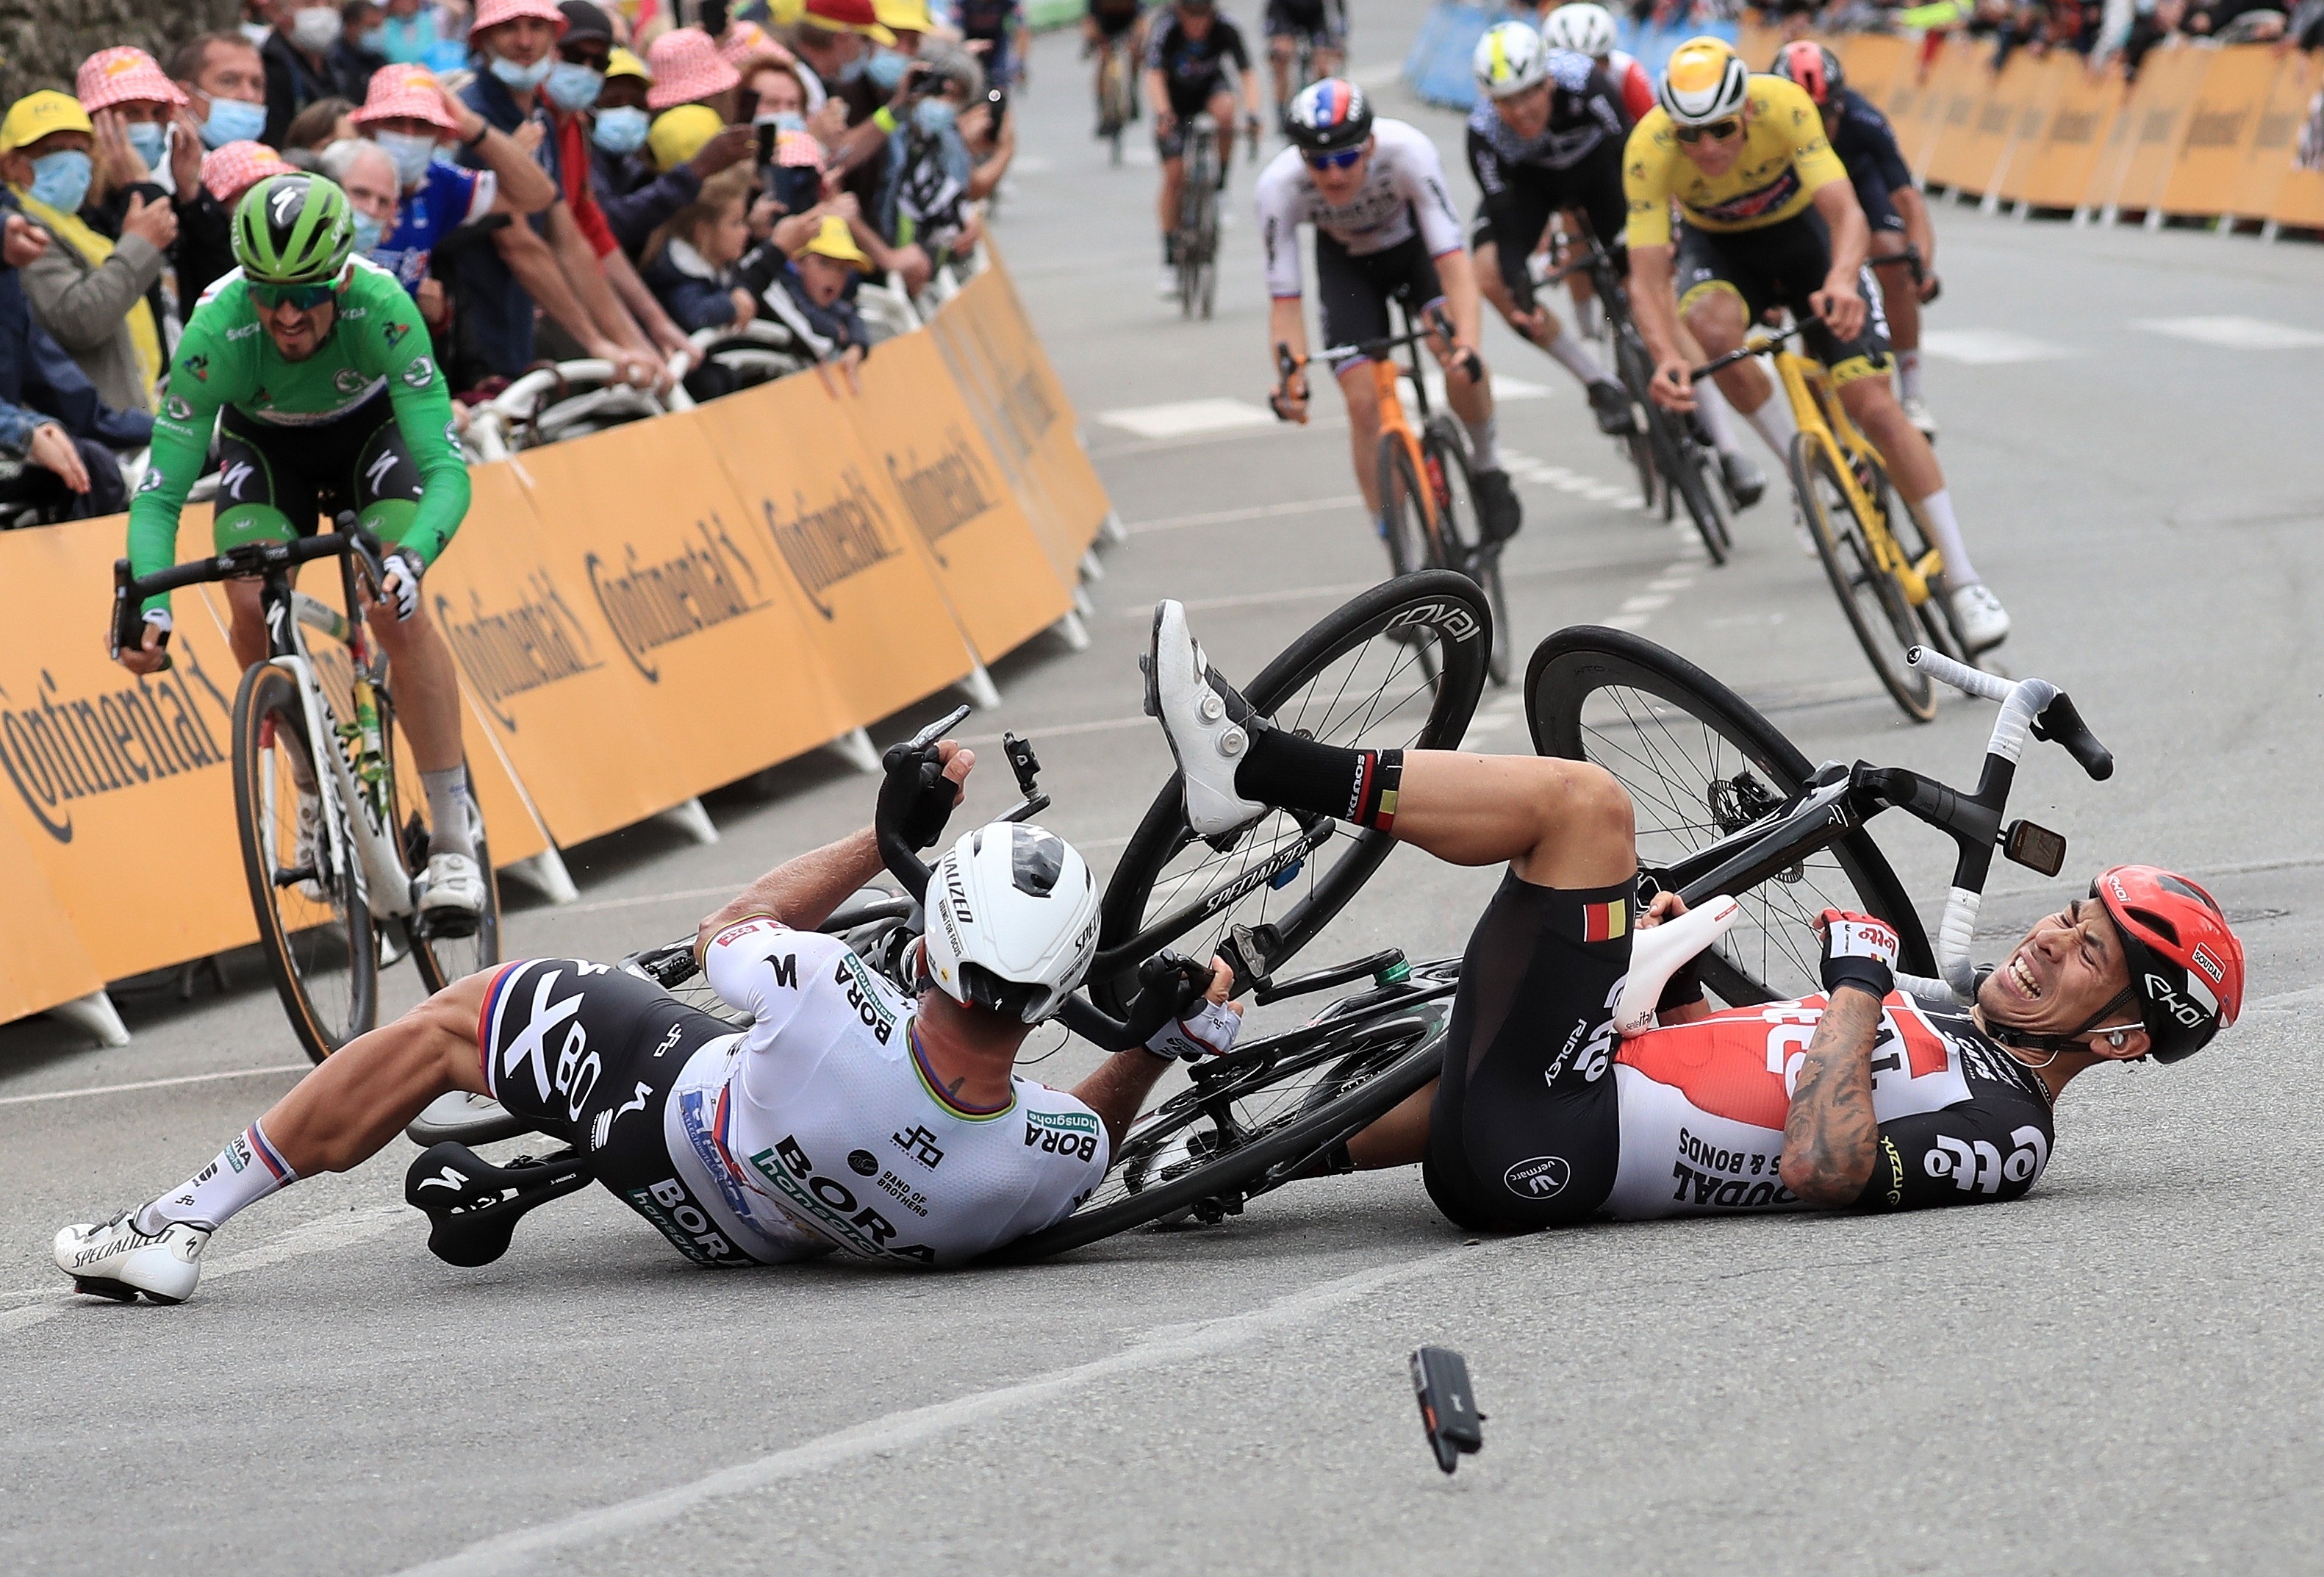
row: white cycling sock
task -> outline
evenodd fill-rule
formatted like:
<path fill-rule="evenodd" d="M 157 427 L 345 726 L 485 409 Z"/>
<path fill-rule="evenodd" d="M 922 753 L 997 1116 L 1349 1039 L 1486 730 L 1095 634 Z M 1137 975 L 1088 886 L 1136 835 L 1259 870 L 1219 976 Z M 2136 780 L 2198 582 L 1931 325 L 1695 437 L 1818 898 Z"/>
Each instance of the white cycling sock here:
<path fill-rule="evenodd" d="M 1916 348 L 1895 352 L 1897 366 L 1897 379 L 1900 396 L 1908 399 L 1919 398 L 1923 396 L 1921 351 Z"/>
<path fill-rule="evenodd" d="M 1943 559 L 1946 585 L 1951 591 L 1982 581 L 1969 556 L 1950 499 L 1949 488 L 1941 488 L 1917 502 L 1916 506 L 1927 524 L 1931 537 Z"/>
<path fill-rule="evenodd" d="M 1586 385 L 1609 381 L 1609 374 L 1589 348 L 1582 343 L 1577 333 L 1568 330 L 1560 332 L 1546 347 L 1547 352 Z"/>
<path fill-rule="evenodd" d="M 1470 439 L 1472 466 L 1478 470 L 1497 470 L 1502 468 L 1497 451 L 1497 413 L 1489 410 L 1482 421 L 1471 422 L 1462 418 L 1462 424 Z"/>
<path fill-rule="evenodd" d="M 430 854 L 456 854 L 473 859 L 475 854 L 472 834 L 472 810 L 465 767 L 456 767 L 420 775 L 429 805 L 431 826 Z"/>
<path fill-rule="evenodd" d="M 1729 418 L 1732 408 L 1713 379 L 1707 378 L 1695 385 L 1698 414 L 1703 428 L 1717 450 L 1724 457 L 1738 453 L 1739 444 Z"/>
<path fill-rule="evenodd" d="M 1741 413 L 1747 421 L 1771 449 L 1779 463 L 1788 464 L 1790 441 L 1796 432 L 1796 423 L 1788 402 L 1779 392 L 1772 392 L 1755 411 Z"/>
<path fill-rule="evenodd" d="M 184 1222 L 212 1232 L 242 1211 L 297 1180 L 298 1175 L 268 1141 L 260 1121 L 255 1120 L 206 1167 L 178 1188 L 149 1202 L 137 1212 L 133 1223 L 138 1231 L 155 1236 L 170 1222 Z"/>

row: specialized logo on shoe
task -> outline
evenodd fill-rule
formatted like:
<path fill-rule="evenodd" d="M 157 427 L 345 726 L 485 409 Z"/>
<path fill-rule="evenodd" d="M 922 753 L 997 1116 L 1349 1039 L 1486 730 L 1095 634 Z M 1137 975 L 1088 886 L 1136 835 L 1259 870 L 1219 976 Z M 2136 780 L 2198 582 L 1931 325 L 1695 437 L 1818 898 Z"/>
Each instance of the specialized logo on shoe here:
<path fill-rule="evenodd" d="M 1537 1201 L 1550 1199 L 1562 1192 L 1571 1180 L 1571 1166 L 1564 1158 L 1552 1155 L 1531 1158 L 1514 1164 L 1504 1173 L 1504 1184 L 1514 1193 L 1524 1199 Z"/>

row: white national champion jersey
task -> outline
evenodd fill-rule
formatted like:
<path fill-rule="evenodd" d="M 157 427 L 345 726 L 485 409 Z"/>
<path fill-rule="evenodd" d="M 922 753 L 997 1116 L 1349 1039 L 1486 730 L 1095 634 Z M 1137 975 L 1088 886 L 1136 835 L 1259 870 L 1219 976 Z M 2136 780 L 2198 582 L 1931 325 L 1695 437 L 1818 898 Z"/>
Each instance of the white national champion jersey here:
<path fill-rule="evenodd" d="M 697 1186 L 697 1195 L 751 1257 L 772 1264 L 835 1249 L 864 1258 L 921 1266 L 954 1265 L 1064 1218 L 1099 1183 L 1110 1162 L 1108 1140 L 1099 1118 L 1073 1096 L 1016 1078 L 1008 1107 L 985 1113 L 956 1107 L 932 1081 L 912 1042 L 912 1003 L 835 938 L 753 917 L 722 930 L 705 951 L 706 977 L 723 999 L 755 1018 L 751 1029 L 703 1044 L 673 1086 L 665 1120 L 669 1152 Z"/>
<path fill-rule="evenodd" d="M 1462 222 L 1451 199 L 1443 162 L 1433 142 L 1416 127 L 1396 119 L 1373 122 L 1373 146 L 1362 186 L 1346 204 L 1325 203 L 1298 149 L 1286 149 L 1263 169 L 1255 186 L 1268 291 L 1279 300 L 1303 293 L 1296 231 L 1309 221 L 1340 243 L 1351 255 L 1368 255 L 1400 245 L 1417 230 L 1431 258 L 1462 247 Z"/>

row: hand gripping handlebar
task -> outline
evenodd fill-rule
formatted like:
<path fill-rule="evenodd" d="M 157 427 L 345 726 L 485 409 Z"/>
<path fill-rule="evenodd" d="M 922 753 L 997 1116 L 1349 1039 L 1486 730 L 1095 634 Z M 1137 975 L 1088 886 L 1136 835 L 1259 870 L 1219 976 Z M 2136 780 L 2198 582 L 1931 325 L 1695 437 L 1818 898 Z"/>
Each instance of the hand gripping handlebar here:
<path fill-rule="evenodd" d="M 1950 995 L 1966 1005 L 1974 996 L 1976 980 L 1969 951 L 2002 814 L 2027 737 L 2058 743 L 2098 782 L 2112 776 L 2113 757 L 2086 726 L 2067 694 L 2047 681 L 2033 678 L 2014 682 L 1981 671 L 1918 645 L 1906 654 L 1909 664 L 1970 695 L 1998 701 L 2002 709 L 1989 739 L 1985 766 L 1975 795 L 1962 796 L 1909 774 L 1889 775 L 1910 793 L 1895 802 L 1952 833 L 1960 849 L 1935 949 L 1941 982 L 1901 976 L 1899 983 L 1930 995 Z"/>

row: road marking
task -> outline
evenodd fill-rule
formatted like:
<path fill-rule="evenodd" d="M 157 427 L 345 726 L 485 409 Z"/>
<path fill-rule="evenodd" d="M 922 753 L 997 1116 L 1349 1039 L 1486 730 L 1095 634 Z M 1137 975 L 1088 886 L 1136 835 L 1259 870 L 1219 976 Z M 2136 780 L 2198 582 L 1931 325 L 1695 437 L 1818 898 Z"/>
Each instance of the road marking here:
<path fill-rule="evenodd" d="M 1325 586 L 1292 589 L 1183 601 L 1183 606 L 1188 612 L 1267 605 L 1328 598 L 1342 599 L 1373 588 L 1378 580 Z M 1119 610 L 1124 618 L 1150 622 L 1153 616 L 1150 608 L 1126 608 Z"/>
<path fill-rule="evenodd" d="M 1516 479 L 1539 483 L 1576 496 L 1625 509 L 1643 512 L 1648 506 L 1637 493 L 1634 480 L 1630 485 L 1612 484 L 1580 474 L 1563 467 L 1549 464 L 1520 451 L 1504 450 L 1501 455 L 1507 470 Z"/>
<path fill-rule="evenodd" d="M 113 1085 L 4 1097 L 0 1097 L 0 1106 L 20 1105 L 104 1095 L 295 1071 L 307 1072 L 315 1065 L 310 1062 L 297 1063 L 150 1080 Z"/>
<path fill-rule="evenodd" d="M 1280 1298 L 1243 1314 L 1158 1330 L 1120 1351 L 1010 1385 L 919 1408 L 900 1411 L 645 1496 L 479 1542 L 442 1559 L 407 1569 L 397 1577 L 474 1577 L 562 1566 L 577 1548 L 658 1528 L 721 1501 L 921 1444 L 966 1426 L 990 1423 L 1123 1375 L 1219 1356 L 1372 1296 L 1390 1286 L 1443 1273 L 1459 1257 L 1505 1258 L 1537 1244 L 1521 1237 L 1479 1248 L 1457 1247 L 1405 1264 L 1357 1272 Z"/>
<path fill-rule="evenodd" d="M 1288 516 L 1361 506 L 1362 500 L 1360 494 L 1190 515 L 1128 524 L 1123 529 L 1130 535 L 1222 524 Z"/>
<path fill-rule="evenodd" d="M 2324 333 L 2266 320 L 2234 315 L 2222 315 L 2134 320 L 2134 328 L 2222 348 L 2253 350 L 2306 349 L 2324 345 Z"/>
<path fill-rule="evenodd" d="M 1672 599 L 1669 595 L 1642 594 L 1628 598 L 1620 606 L 1619 612 L 1626 614 L 1641 614 L 1657 611 L 1668 606 Z"/>
<path fill-rule="evenodd" d="M 1176 439 L 1222 431 L 1276 425 L 1277 419 L 1270 411 L 1243 400 L 1228 397 L 1210 397 L 1102 413 L 1099 421 L 1148 440 Z"/>
<path fill-rule="evenodd" d="M 2070 357 L 2082 354 L 2073 348 L 2000 329 L 1958 328 L 1940 329 L 1924 328 L 1922 336 L 1922 350 L 1931 356 L 1973 365 L 2005 365 Z"/>
<path fill-rule="evenodd" d="M 309 1255 L 330 1251 L 375 1238 L 406 1222 L 415 1213 L 402 1204 L 333 1215 L 295 1228 L 262 1245 L 217 1261 L 205 1261 L 201 1281 L 204 1285 Z M 0 1313 L 0 1334 L 13 1334 L 81 1306 L 82 1295 L 67 1289 L 49 1291 L 42 1302 Z"/>

